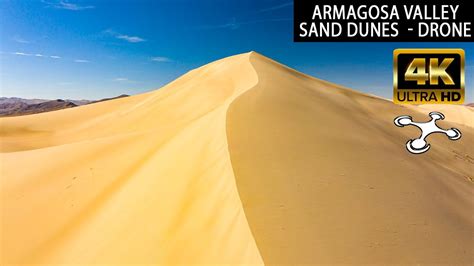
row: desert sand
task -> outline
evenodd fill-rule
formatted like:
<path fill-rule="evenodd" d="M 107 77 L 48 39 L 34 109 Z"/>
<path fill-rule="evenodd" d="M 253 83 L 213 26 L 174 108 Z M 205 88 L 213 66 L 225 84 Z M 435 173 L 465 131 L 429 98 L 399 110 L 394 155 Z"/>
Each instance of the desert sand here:
<path fill-rule="evenodd" d="M 425 104 L 427 105 L 412 106 L 416 109 L 421 110 L 428 113 L 432 110 L 436 110 L 443 113 L 447 120 L 469 127 L 474 128 L 474 107 L 469 107 L 462 105 L 445 105 Z"/>
<path fill-rule="evenodd" d="M 223 59 L 189 72 L 161 89 L 140 95 L 64 110 L 12 118 L 0 118 L 1 224 L 0 264 L 253 264 L 390 264 L 472 264 L 474 256 L 473 241 L 474 218 L 473 169 L 474 161 L 472 115 L 445 106 L 446 120 L 439 123 L 443 127 L 458 127 L 463 133 L 461 140 L 451 141 L 441 135 L 430 136 L 431 150 L 423 155 L 411 155 L 404 148 L 405 142 L 419 134 L 416 128 L 396 128 L 393 123 L 394 117 L 405 114 L 426 122 L 428 109 L 401 106 L 299 73 L 253 52 Z"/>

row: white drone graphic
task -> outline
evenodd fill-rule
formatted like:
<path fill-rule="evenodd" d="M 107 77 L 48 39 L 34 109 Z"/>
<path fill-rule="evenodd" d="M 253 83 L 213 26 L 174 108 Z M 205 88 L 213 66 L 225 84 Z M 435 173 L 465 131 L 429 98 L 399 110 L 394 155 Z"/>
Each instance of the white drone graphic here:
<path fill-rule="evenodd" d="M 404 115 L 396 117 L 394 120 L 394 124 L 399 127 L 402 127 L 410 125 L 418 127 L 421 131 L 421 136 L 416 139 L 411 139 L 406 143 L 406 147 L 409 152 L 415 154 L 420 154 L 425 152 L 429 150 L 430 146 L 425 139 L 428 136 L 433 133 L 442 133 L 448 136 L 449 140 L 457 140 L 461 138 L 462 134 L 457 128 L 453 128 L 445 130 L 437 126 L 436 121 L 438 120 L 442 120 L 445 118 L 443 114 L 439 112 L 432 112 L 428 114 L 431 118 L 431 120 L 427 122 L 413 122 L 411 116 Z"/>

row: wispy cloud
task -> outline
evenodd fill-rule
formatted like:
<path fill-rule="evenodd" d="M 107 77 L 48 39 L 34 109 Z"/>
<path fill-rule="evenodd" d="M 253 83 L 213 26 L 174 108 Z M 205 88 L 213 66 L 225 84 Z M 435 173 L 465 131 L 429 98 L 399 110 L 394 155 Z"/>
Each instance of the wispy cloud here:
<path fill-rule="evenodd" d="M 29 53 L 19 52 L 16 52 L 12 53 L 13 55 L 22 56 L 27 56 L 42 57 L 46 57 L 42 54 L 37 53 L 35 54 Z"/>
<path fill-rule="evenodd" d="M 127 41 L 131 43 L 136 43 L 143 42 L 146 40 L 142 38 L 137 36 L 121 35 L 117 35 L 116 37 L 117 39 L 121 39 Z"/>
<path fill-rule="evenodd" d="M 153 57 L 152 56 L 151 61 L 158 62 L 172 62 L 173 60 L 167 57 L 157 56 L 158 57 Z"/>
<path fill-rule="evenodd" d="M 131 80 L 125 77 L 120 77 L 113 79 L 114 82 L 127 83 L 140 83 L 134 80 Z"/>
<path fill-rule="evenodd" d="M 21 52 L 15 52 L 11 54 L 14 54 L 12 55 L 25 56 L 32 56 L 32 54 Z"/>
<path fill-rule="evenodd" d="M 285 8 L 293 5 L 293 1 L 289 2 L 282 3 L 274 6 L 273 6 L 263 9 L 260 10 L 261 13 L 271 11 L 273 11 Z"/>
<path fill-rule="evenodd" d="M 56 60 L 63 59 L 63 57 L 56 55 L 47 55 L 40 53 L 35 53 L 17 52 L 8 52 L 8 54 L 11 54 L 17 56 L 33 57 L 44 58 L 48 58 Z M 90 63 L 91 61 L 84 59 L 75 59 L 71 62 L 80 63 Z M 71 60 L 70 58 L 68 61 L 72 61 Z"/>
<path fill-rule="evenodd" d="M 126 41 L 130 43 L 138 43 L 146 41 L 144 38 L 137 36 L 133 36 L 116 32 L 110 29 L 108 29 L 104 31 L 103 32 L 116 38 L 122 40 Z"/>
<path fill-rule="evenodd" d="M 261 23 L 276 22 L 290 21 L 294 20 L 290 18 L 270 19 L 251 20 L 245 21 L 238 21 L 234 18 L 228 23 L 227 23 L 216 25 L 206 25 L 198 27 L 198 29 L 229 29 L 234 30 L 239 29 L 241 26 L 248 25 Z"/>
<path fill-rule="evenodd" d="M 19 36 L 15 36 L 11 39 L 16 42 L 18 43 L 25 44 L 27 44 L 31 42 L 24 39 Z"/>
<path fill-rule="evenodd" d="M 84 5 L 84 6 L 73 3 L 69 3 L 71 2 L 65 0 L 55 1 L 51 1 L 42 0 L 43 4 L 44 3 L 49 7 L 51 7 L 57 9 L 61 9 L 74 11 L 78 11 L 95 8 L 95 6 L 89 5 Z"/>

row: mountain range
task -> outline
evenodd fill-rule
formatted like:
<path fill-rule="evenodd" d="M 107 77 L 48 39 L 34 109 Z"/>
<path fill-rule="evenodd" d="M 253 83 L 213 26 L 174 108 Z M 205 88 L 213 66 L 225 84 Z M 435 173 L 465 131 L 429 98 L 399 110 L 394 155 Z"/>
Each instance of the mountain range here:
<path fill-rule="evenodd" d="M 95 101 L 85 100 L 68 100 L 59 99 L 55 100 L 37 99 L 27 99 L 15 97 L 0 97 L 0 116 L 17 116 L 33 114 L 54 111 L 69 108 L 71 108 L 83 105 L 100 102 L 125 97 L 130 96 L 124 94 L 119 96 L 111 98 L 107 98 Z"/>

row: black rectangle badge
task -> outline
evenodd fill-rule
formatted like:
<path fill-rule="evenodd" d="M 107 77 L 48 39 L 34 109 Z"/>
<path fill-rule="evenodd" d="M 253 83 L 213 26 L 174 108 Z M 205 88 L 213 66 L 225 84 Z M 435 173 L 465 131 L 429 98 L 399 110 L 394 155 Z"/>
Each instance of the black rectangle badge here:
<path fill-rule="evenodd" d="M 472 34 L 472 25 L 474 18 L 466 1 L 454 0 L 440 4 L 435 1 L 420 0 L 415 2 L 411 1 L 399 1 L 395 4 L 387 1 L 376 1 L 372 0 L 360 1 L 334 0 L 294 0 L 294 42 L 308 42 L 349 41 L 353 42 L 370 41 L 405 42 L 470 42 L 474 41 Z"/>

